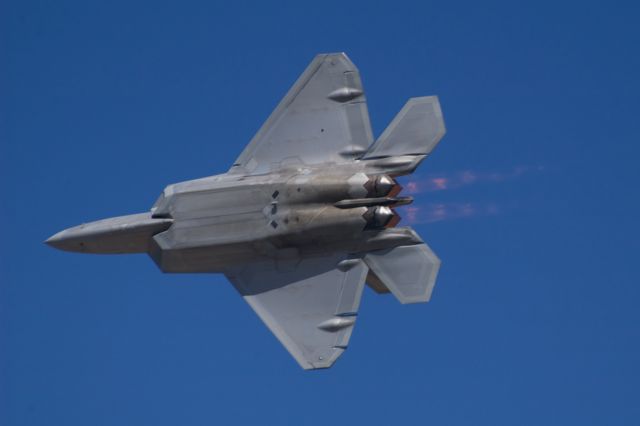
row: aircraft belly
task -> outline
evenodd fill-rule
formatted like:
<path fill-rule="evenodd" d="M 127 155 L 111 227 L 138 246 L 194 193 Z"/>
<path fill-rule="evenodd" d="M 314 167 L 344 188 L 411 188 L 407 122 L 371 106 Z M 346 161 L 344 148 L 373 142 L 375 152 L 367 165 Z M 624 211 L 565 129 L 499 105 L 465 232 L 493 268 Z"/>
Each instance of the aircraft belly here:
<path fill-rule="evenodd" d="M 176 222 L 170 229 L 154 237 L 159 246 L 164 249 L 179 249 L 222 245 L 249 241 L 266 237 L 268 221 L 260 211 L 256 213 L 241 213 L 237 214 L 202 218 Z"/>
<path fill-rule="evenodd" d="M 193 219 L 198 219 L 255 213 L 260 212 L 269 201 L 268 188 L 264 189 L 260 187 L 255 188 L 249 187 L 242 188 L 229 188 L 180 194 L 176 194 L 170 208 L 171 217 L 177 221 L 187 221 Z"/>
<path fill-rule="evenodd" d="M 270 257 L 264 256 L 259 254 L 250 243 L 232 243 L 220 245 L 162 250 L 155 243 L 149 253 L 149 254 L 163 272 L 180 273 L 222 272 L 230 266 L 268 259 Z"/>

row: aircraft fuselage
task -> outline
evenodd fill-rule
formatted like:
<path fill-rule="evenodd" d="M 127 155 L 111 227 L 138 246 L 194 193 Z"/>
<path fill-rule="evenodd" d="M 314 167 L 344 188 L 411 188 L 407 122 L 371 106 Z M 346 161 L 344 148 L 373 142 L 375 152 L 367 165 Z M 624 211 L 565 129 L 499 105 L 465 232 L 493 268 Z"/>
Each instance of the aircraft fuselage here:
<path fill-rule="evenodd" d="M 319 167 L 285 166 L 275 173 L 247 176 L 234 172 L 168 185 L 149 213 L 123 216 L 80 225 L 55 235 L 46 242 L 62 250 L 92 253 L 148 253 L 163 272 L 222 272 L 235 265 L 273 259 L 285 263 L 305 256 L 326 255 L 336 252 L 357 253 L 417 243 L 421 241 L 410 228 L 393 228 L 399 219 L 393 207 L 411 202 L 411 198 L 397 198 L 400 187 L 392 177 L 413 171 L 423 156 L 409 156 L 404 162 L 394 161 L 391 165 L 387 159 L 350 162 Z"/>

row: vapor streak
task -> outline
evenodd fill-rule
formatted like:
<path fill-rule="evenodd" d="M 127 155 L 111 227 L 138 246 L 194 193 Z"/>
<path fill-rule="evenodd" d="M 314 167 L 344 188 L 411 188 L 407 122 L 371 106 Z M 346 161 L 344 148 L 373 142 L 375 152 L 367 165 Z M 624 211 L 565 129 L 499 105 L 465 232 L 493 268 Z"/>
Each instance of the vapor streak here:
<path fill-rule="evenodd" d="M 410 224 L 431 223 L 471 217 L 497 215 L 500 211 L 498 205 L 493 203 L 487 203 L 483 204 L 477 203 L 442 203 L 438 202 L 415 206 L 410 206 L 405 209 L 406 218 L 406 222 Z"/>
<path fill-rule="evenodd" d="M 419 178 L 411 180 L 407 183 L 405 188 L 407 193 L 411 194 L 415 194 L 427 192 L 433 192 L 454 189 L 479 183 L 497 183 L 515 179 L 532 172 L 539 172 L 543 170 L 543 166 L 516 166 L 512 170 L 505 172 L 480 172 L 469 170 L 453 173 L 446 173 L 432 174 L 428 175 L 424 178 Z"/>

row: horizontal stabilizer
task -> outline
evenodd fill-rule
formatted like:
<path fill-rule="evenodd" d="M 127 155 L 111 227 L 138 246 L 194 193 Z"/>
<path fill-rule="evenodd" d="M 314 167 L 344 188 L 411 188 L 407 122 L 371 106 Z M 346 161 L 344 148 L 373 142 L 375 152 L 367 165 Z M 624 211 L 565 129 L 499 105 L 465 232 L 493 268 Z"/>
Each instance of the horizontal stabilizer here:
<path fill-rule="evenodd" d="M 365 159 L 372 158 L 407 155 L 428 155 L 435 147 L 444 135 L 446 130 L 438 98 L 437 96 L 429 96 L 410 99 L 364 156 Z"/>
<path fill-rule="evenodd" d="M 436 279 L 441 262 L 426 244 L 422 243 L 417 245 L 401 246 L 390 249 L 369 252 L 364 259 L 370 269 L 368 283 L 382 284 L 392 292 L 401 303 L 417 303 L 429 301 Z"/>

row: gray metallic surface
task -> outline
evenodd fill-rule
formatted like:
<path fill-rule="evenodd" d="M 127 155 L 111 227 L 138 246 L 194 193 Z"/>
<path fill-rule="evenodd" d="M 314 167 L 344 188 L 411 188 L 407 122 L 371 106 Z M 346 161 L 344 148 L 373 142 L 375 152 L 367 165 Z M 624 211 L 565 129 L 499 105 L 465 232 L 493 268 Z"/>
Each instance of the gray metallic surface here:
<path fill-rule="evenodd" d="M 343 257 L 339 255 L 325 257 L 315 257 L 304 259 L 294 265 L 279 266 L 275 261 L 250 265 L 227 271 L 227 277 L 268 327 L 304 369 L 328 368 L 346 348 L 354 325 L 368 268 L 360 259 L 343 271 L 337 267 Z"/>
<path fill-rule="evenodd" d="M 367 153 L 365 158 L 407 155 L 429 155 L 442 138 L 446 131 L 438 98 L 434 96 L 412 98 L 405 105 Z"/>
<path fill-rule="evenodd" d="M 326 162 L 337 162 L 363 155 L 373 140 L 365 98 L 358 70 L 344 53 L 338 54 L 319 54 L 311 63 L 289 91 L 233 165 L 231 172 L 257 174 L 272 171 L 286 164 L 318 164 Z"/>
<path fill-rule="evenodd" d="M 364 258 L 371 271 L 384 286 L 403 304 L 425 302 L 429 301 L 441 262 L 425 243 L 407 246 L 401 246 L 386 250 L 369 252 Z"/>
<path fill-rule="evenodd" d="M 168 185 L 149 212 L 98 221 L 61 231 L 45 242 L 62 250 L 92 253 L 148 253 L 163 272 L 184 272 L 223 273 L 304 369 L 328 368 L 346 348 L 357 317 L 358 306 L 365 281 L 378 293 L 392 292 L 403 304 L 429 300 L 441 262 L 410 227 L 396 227 L 400 219 L 395 209 L 413 200 L 399 195 L 401 189 L 393 177 L 412 173 L 444 135 L 444 125 L 437 97 L 414 98 L 408 102 L 373 146 L 363 87 L 357 69 L 345 54 L 318 54 L 226 174 Z"/>
<path fill-rule="evenodd" d="M 143 213 L 111 218 L 84 224 L 64 230 L 54 235 L 45 241 L 48 245 L 62 250 L 76 252 L 111 254 L 138 253 L 148 252 L 152 236 L 169 228 L 174 220 L 170 219 L 162 219 L 152 218 L 150 213 Z"/>

